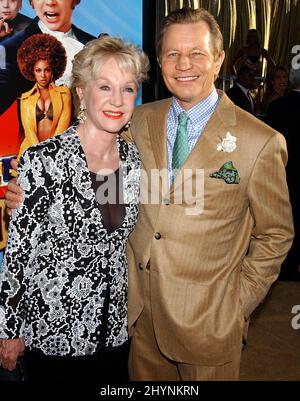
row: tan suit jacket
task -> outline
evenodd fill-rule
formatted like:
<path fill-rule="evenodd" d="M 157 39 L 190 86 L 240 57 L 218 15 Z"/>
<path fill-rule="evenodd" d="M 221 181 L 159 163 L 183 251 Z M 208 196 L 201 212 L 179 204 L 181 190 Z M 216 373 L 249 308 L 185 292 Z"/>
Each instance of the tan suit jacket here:
<path fill-rule="evenodd" d="M 25 136 L 24 140 L 21 145 L 18 158 L 26 149 L 39 143 L 37 133 L 36 110 L 36 105 L 40 95 L 36 84 L 31 90 L 22 94 L 20 104 L 21 119 L 24 130 Z M 63 132 L 69 127 L 71 118 L 72 106 L 72 96 L 70 90 L 64 86 L 56 86 L 51 82 L 49 89 L 50 96 L 53 107 L 53 114 L 52 129 L 49 138 Z"/>
<path fill-rule="evenodd" d="M 151 297 L 154 329 L 160 351 L 174 361 L 195 364 L 222 364 L 228 362 L 241 350 L 242 334 L 245 322 L 257 305 L 263 300 L 271 285 L 277 278 L 281 264 L 290 248 L 293 236 L 293 225 L 285 172 L 287 157 L 285 140 L 282 136 L 246 112 L 235 106 L 223 92 L 219 92 L 222 99 L 183 167 L 194 172 L 192 179 L 195 185 L 196 169 L 204 169 L 204 204 L 202 213 L 188 216 L 187 211 L 194 207 L 197 201 L 201 202 L 201 194 L 193 201 L 192 197 L 181 204 L 174 204 L 174 190 L 182 185 L 177 177 L 170 190 L 170 204 L 163 201 L 157 205 L 141 204 L 138 224 L 129 239 L 128 255 L 129 265 L 129 331 L 134 334 L 134 324 L 143 310 L 145 270 L 147 263 L 151 260 L 150 275 Z M 167 115 L 172 100 L 168 99 L 140 106 L 134 115 L 131 133 L 140 153 L 143 168 L 149 175 L 152 169 L 167 169 L 167 148 L 166 133 Z M 228 161 L 232 162 L 240 177 L 240 184 L 226 184 L 223 179 L 210 178 L 211 174 L 216 172 Z M 216 150 L 228 131 L 237 138 L 237 149 L 231 153 Z M 168 198 L 167 193 L 161 193 L 161 200 Z"/>

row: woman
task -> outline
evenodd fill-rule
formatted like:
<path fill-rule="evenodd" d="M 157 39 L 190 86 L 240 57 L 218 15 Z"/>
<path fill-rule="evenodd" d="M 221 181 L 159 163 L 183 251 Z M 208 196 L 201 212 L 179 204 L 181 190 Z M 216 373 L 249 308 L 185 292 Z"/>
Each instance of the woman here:
<path fill-rule="evenodd" d="M 127 263 L 125 255 L 126 241 L 136 222 L 139 185 L 140 162 L 135 144 L 125 142 L 118 134 L 127 127 L 133 112 L 139 83 L 147 78 L 148 60 L 143 52 L 117 38 L 106 37 L 89 42 L 76 56 L 73 65 L 73 85 L 77 103 L 80 107 L 78 126 L 72 126 L 63 134 L 42 143 L 26 151 L 20 161 L 18 181 L 25 190 L 24 202 L 13 212 L 1 279 L 0 328 L 0 338 L 4 338 L 0 358 L 5 369 L 14 369 L 17 358 L 23 351 L 25 346 L 29 380 L 110 380 L 121 381 L 126 378 L 128 350 L 127 315 Z"/>
<path fill-rule="evenodd" d="M 249 29 L 246 40 L 246 46 L 242 47 L 238 52 L 236 56 L 233 60 L 231 64 L 231 68 L 232 72 L 236 75 L 237 69 L 236 64 L 240 63 L 239 66 L 247 66 L 253 70 L 256 76 L 262 76 L 262 65 L 263 59 L 266 59 L 270 68 L 274 68 L 275 64 L 272 58 L 266 49 L 263 48 L 261 44 L 261 36 L 258 30 L 254 29 Z"/>
<path fill-rule="evenodd" d="M 19 157 L 25 149 L 66 130 L 69 126 L 71 118 L 72 104 L 72 98 L 70 90 L 64 86 L 55 86 L 54 81 L 63 75 L 66 65 L 66 53 L 64 48 L 60 41 L 50 34 L 35 34 L 24 41 L 18 51 L 17 60 L 20 71 L 26 79 L 36 82 L 32 89 L 26 92 L 21 95 L 20 104 L 21 121 L 24 129 L 25 138 L 20 148 Z"/>
<path fill-rule="evenodd" d="M 275 100 L 286 95 L 288 90 L 289 84 L 289 74 L 285 67 L 279 66 L 274 69 L 267 82 L 267 86 L 266 93 L 263 100 L 263 111 L 267 112 L 269 105 Z"/>

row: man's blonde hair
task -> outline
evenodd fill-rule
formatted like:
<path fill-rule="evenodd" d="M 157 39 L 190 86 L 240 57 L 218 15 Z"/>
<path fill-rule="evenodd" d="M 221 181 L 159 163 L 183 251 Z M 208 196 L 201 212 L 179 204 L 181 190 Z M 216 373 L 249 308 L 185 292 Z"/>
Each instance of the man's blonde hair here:
<path fill-rule="evenodd" d="M 169 14 L 164 19 L 156 41 L 156 52 L 159 62 L 161 59 L 162 48 L 164 36 L 167 30 L 171 25 L 178 24 L 191 24 L 196 23 L 201 21 L 206 23 L 210 32 L 211 38 L 212 49 L 215 61 L 219 58 L 224 48 L 223 37 L 219 26 L 213 15 L 203 8 L 195 9 L 186 7 L 174 10 Z"/>

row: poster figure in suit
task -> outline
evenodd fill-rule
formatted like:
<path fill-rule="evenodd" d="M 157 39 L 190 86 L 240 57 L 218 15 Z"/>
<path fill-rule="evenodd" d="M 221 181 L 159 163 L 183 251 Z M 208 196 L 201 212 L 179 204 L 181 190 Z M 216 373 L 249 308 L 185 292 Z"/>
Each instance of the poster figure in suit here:
<path fill-rule="evenodd" d="M 4 40 L 20 31 L 24 30 L 28 26 L 32 19 L 18 12 L 22 6 L 22 0 L 0 0 L 0 44 Z"/>
<path fill-rule="evenodd" d="M 29 91 L 22 94 L 20 100 L 20 112 L 21 120 L 25 134 L 25 138 L 20 148 L 19 157 L 27 147 L 36 145 L 40 142 L 65 131 L 69 126 L 71 120 L 72 102 L 71 92 L 67 86 L 57 86 L 53 83 L 63 75 L 66 65 L 66 52 L 61 42 L 51 35 L 47 34 L 35 34 L 24 41 L 18 50 L 17 60 L 20 71 L 25 78 L 36 83 Z"/>

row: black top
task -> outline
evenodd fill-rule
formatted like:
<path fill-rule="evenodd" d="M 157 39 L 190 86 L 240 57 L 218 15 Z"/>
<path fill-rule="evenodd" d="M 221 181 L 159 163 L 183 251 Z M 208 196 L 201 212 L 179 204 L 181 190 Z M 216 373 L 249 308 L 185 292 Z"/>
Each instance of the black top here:
<path fill-rule="evenodd" d="M 50 105 L 47 111 L 43 112 L 37 103 L 36 108 L 36 117 L 37 123 L 46 118 L 47 118 L 52 121 L 53 119 L 53 106 L 51 102 Z"/>
<path fill-rule="evenodd" d="M 114 231 L 121 227 L 126 214 L 125 206 L 123 201 L 122 180 L 122 175 L 120 175 L 120 168 L 113 173 L 108 175 L 101 175 L 90 171 L 90 174 L 92 183 L 92 187 L 95 193 L 98 208 L 101 214 L 104 224 L 105 228 L 110 232 Z"/>

